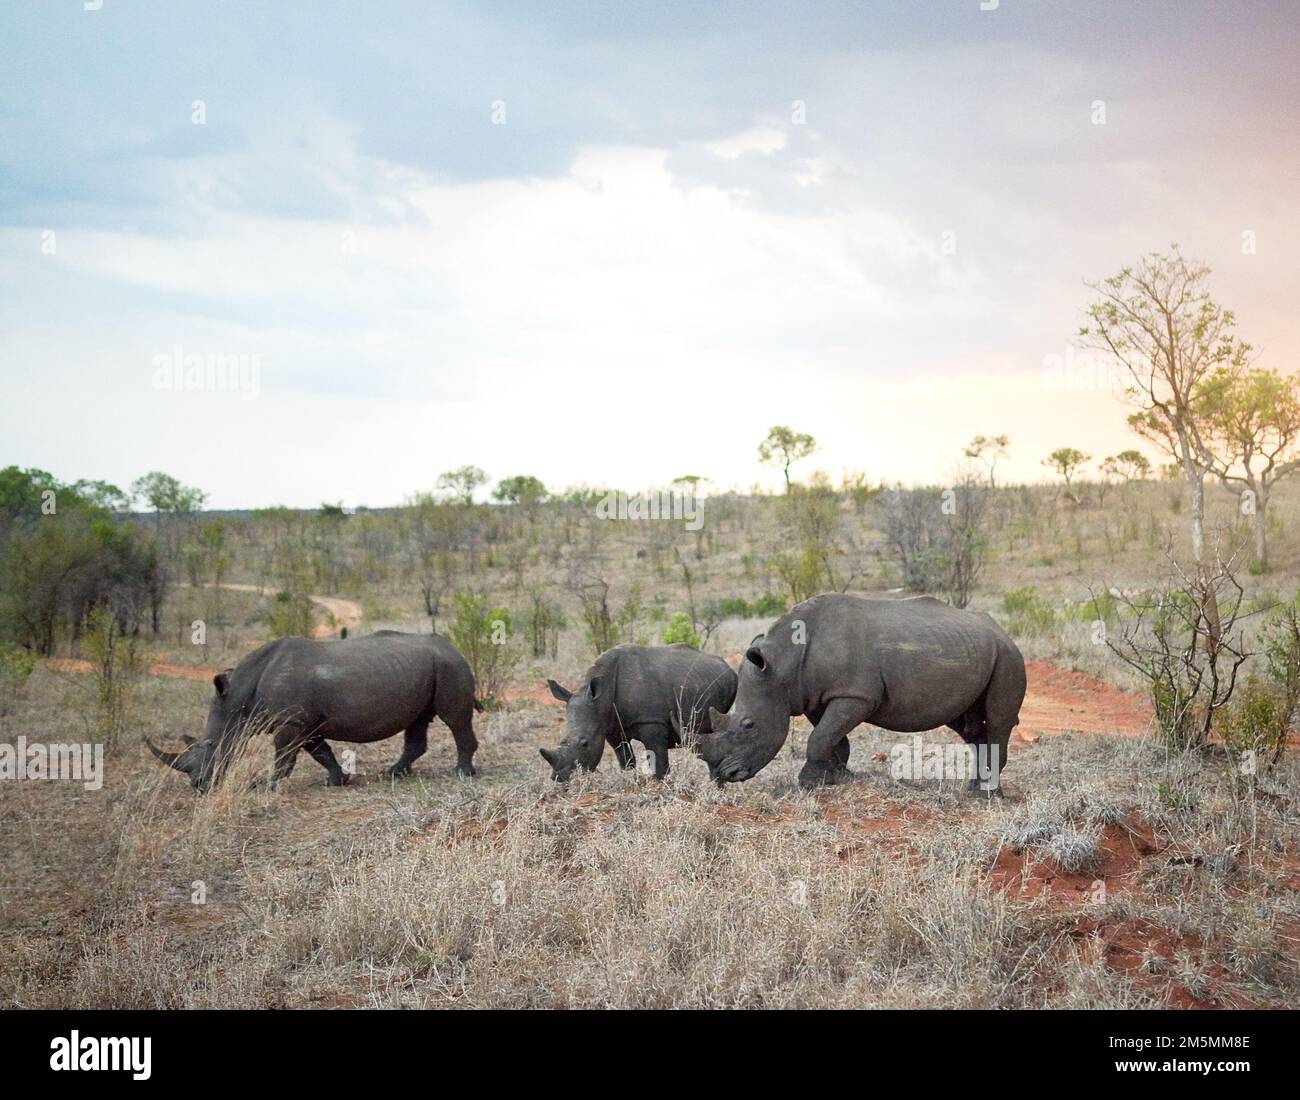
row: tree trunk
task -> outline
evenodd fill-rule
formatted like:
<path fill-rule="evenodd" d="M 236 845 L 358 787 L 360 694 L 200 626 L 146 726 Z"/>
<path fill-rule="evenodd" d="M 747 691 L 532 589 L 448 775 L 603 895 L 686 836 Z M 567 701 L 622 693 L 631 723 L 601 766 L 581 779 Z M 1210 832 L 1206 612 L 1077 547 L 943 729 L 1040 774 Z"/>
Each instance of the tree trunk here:
<path fill-rule="evenodd" d="M 1191 490 L 1192 504 L 1191 510 L 1193 555 L 1197 565 L 1203 564 L 1204 556 L 1204 471 L 1189 461 L 1185 465 Z"/>
<path fill-rule="evenodd" d="M 1255 547 L 1255 559 L 1257 567 L 1262 573 L 1268 570 L 1267 525 L 1266 519 L 1268 498 L 1267 493 L 1262 491 L 1256 491 L 1255 512 L 1253 518 L 1253 528 Z"/>

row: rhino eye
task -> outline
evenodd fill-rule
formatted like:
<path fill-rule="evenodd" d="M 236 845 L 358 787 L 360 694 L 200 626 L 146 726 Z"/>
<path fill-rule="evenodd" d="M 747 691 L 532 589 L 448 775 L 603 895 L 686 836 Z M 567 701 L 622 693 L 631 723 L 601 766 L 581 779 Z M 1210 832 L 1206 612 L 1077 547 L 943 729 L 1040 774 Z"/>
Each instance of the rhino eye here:
<path fill-rule="evenodd" d="M 755 723 L 753 719 L 749 717 L 742 718 L 740 725 L 742 730 L 746 732 L 752 731 L 755 727 Z"/>

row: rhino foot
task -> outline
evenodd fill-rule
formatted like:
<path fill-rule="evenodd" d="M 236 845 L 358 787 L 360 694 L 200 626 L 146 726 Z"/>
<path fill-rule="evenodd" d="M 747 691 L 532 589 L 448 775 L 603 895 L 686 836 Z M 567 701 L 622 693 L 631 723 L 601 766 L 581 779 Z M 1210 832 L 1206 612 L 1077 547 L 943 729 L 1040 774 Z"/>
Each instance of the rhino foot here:
<path fill-rule="evenodd" d="M 823 786 L 837 785 L 849 782 L 854 778 L 854 773 L 850 769 L 829 764 L 824 764 L 808 761 L 799 774 L 799 785 L 805 789 L 816 789 Z"/>
<path fill-rule="evenodd" d="M 390 779 L 397 779 L 406 777 L 411 774 L 411 768 L 409 764 L 397 763 L 385 769 L 383 774 Z"/>
<path fill-rule="evenodd" d="M 463 778 L 474 778 L 477 773 L 472 765 L 465 766 L 457 765 L 451 769 L 452 775 Z"/>
<path fill-rule="evenodd" d="M 348 773 L 338 772 L 340 773 L 327 775 L 326 785 L 332 787 L 341 787 L 349 784 L 352 777 Z"/>

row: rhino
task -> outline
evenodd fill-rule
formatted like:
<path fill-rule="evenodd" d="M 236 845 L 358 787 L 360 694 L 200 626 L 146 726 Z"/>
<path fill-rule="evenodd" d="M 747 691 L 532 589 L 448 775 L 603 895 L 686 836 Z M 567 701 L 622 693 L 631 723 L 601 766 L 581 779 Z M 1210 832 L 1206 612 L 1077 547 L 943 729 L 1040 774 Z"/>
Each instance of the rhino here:
<path fill-rule="evenodd" d="M 828 593 L 799 604 L 750 644 L 741 663 L 736 700 L 731 713 L 710 715 L 711 734 L 699 738 L 699 751 L 719 784 L 741 782 L 754 776 L 774 758 L 788 737 L 790 717 L 803 713 L 814 725 L 799 780 L 806 789 L 849 780 L 849 732 L 865 722 L 896 732 L 922 732 L 947 725 L 969 745 L 986 747 L 997 776 L 1006 762 L 1009 737 L 1017 723 L 1026 688 L 1025 660 L 1012 639 L 986 614 L 956 609 L 928 595 L 894 601 Z M 973 791 L 987 784 L 978 777 L 970 781 Z"/>
<path fill-rule="evenodd" d="M 473 756 L 478 746 L 472 723 L 474 711 L 484 709 L 474 696 L 475 681 L 467 661 L 447 639 L 435 634 L 414 634 L 385 630 L 340 641 L 289 637 L 273 640 L 250 654 L 234 668 L 217 673 L 205 731 L 200 738 L 183 737 L 187 747 L 178 753 L 161 750 L 146 738 L 149 749 L 163 763 L 187 775 L 195 788 L 203 794 L 221 779 L 239 743 L 251 733 L 274 729 L 275 760 L 271 779 L 272 789 L 292 772 L 299 749 L 304 749 L 328 772 L 327 785 L 340 787 L 348 781 L 327 741 L 366 743 L 405 733 L 402 755 L 384 773 L 394 778 L 409 774 L 413 762 L 427 750 L 427 729 L 435 715 L 450 727 L 459 756 L 455 772 L 466 777 L 474 776 Z"/>
<path fill-rule="evenodd" d="M 540 749 L 540 754 L 552 768 L 554 780 L 567 781 L 576 766 L 592 772 L 599 765 L 606 742 L 611 745 L 622 768 L 635 768 L 636 759 L 630 741 L 638 739 L 655 758 L 654 775 L 661 780 L 669 770 L 668 749 L 681 745 L 684 731 L 709 731 L 708 709 L 729 709 L 736 693 L 736 674 L 721 658 L 702 653 L 683 643 L 659 647 L 620 645 L 601 654 L 585 674 L 580 690 L 570 691 L 553 680 L 546 681 L 554 697 L 566 705 L 566 733 L 556 750 Z"/>

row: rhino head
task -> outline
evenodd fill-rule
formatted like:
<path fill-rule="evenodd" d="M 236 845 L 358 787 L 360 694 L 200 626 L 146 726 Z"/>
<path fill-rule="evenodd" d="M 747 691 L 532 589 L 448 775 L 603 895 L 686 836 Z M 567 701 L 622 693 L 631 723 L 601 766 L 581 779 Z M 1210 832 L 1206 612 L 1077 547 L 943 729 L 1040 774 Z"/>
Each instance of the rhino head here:
<path fill-rule="evenodd" d="M 149 738 L 145 739 L 147 747 L 163 763 L 188 776 L 193 787 L 200 793 L 205 793 L 221 778 L 229 759 L 229 749 L 232 742 L 234 723 L 230 722 L 231 715 L 229 674 L 232 670 L 228 669 L 215 676 L 213 682 L 215 691 L 203 736 L 198 739 L 181 735 L 186 747 L 177 753 L 159 749 Z"/>
<path fill-rule="evenodd" d="M 697 752 L 708 765 L 711 778 L 720 783 L 741 782 L 753 777 L 774 758 L 788 737 L 790 718 L 789 704 L 785 687 L 773 665 L 771 648 L 761 636 L 751 644 L 739 669 L 737 693 L 731 712 L 725 715 L 710 707 L 709 715 L 711 733 L 700 735 L 697 740 Z"/>
<path fill-rule="evenodd" d="M 601 760 L 605 744 L 605 718 L 612 689 L 604 676 L 596 675 L 591 678 L 576 692 L 569 691 L 553 680 L 546 681 L 553 696 L 565 704 L 565 734 L 559 746 L 552 750 L 540 749 L 540 754 L 552 768 L 553 779 L 560 782 L 567 781 L 578 766 L 588 771 L 594 771 Z"/>

